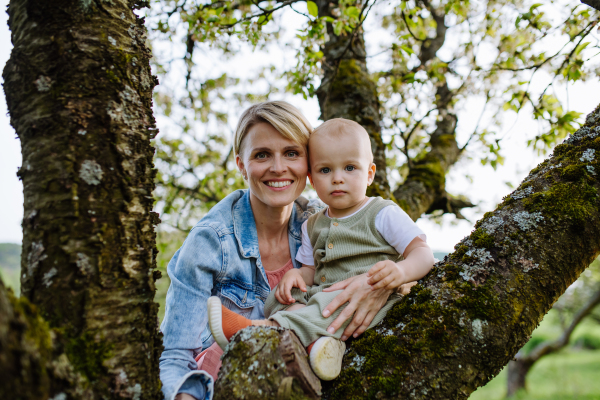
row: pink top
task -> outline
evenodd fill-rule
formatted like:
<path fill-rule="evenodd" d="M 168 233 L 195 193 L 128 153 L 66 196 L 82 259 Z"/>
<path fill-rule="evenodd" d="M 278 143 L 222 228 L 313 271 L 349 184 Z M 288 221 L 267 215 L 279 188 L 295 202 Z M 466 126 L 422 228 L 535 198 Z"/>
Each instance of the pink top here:
<path fill-rule="evenodd" d="M 276 270 L 272 271 L 267 271 L 265 270 L 269 285 L 272 290 L 279 282 L 282 278 L 285 273 L 293 268 L 293 266 L 292 259 L 290 259 L 284 266 Z"/>

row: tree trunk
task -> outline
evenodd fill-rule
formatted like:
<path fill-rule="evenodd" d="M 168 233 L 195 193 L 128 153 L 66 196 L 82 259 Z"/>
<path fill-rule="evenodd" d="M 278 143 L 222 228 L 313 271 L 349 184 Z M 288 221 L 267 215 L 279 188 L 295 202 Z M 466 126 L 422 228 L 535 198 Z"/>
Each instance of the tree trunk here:
<path fill-rule="evenodd" d="M 511 360 L 508 365 L 507 384 L 507 397 L 511 397 L 515 395 L 519 390 L 526 390 L 526 377 L 532 365 L 526 361 L 518 358 L 514 359 L 516 360 Z"/>
<path fill-rule="evenodd" d="M 334 381 L 324 384 L 323 397 L 329 399 L 390 398 L 432 399 L 467 398 L 478 387 L 484 385 L 501 370 L 524 344 L 555 301 L 600 252 L 600 200 L 598 196 L 600 165 L 600 107 L 588 116 L 586 124 L 564 143 L 556 147 L 552 156 L 534 169 L 521 185 L 496 208 L 476 224 L 474 232 L 455 247 L 455 251 L 441 262 L 393 308 L 379 326 L 366 332 L 359 339 L 349 341 L 341 375 Z M 238 352 L 239 343 L 224 354 L 223 368 L 240 363 L 244 352 Z M 262 350 L 267 354 L 269 346 L 265 345 Z M 258 365 L 260 375 L 264 366 Z"/>
<path fill-rule="evenodd" d="M 363 29 L 359 27 L 351 34 L 336 36 L 331 24 L 327 24 L 328 39 L 324 46 L 323 51 L 324 56 L 322 61 L 323 75 L 321 84 L 317 91 L 321 112 L 321 120 L 326 121 L 333 118 L 344 118 L 356 121 L 364 127 L 369 134 L 376 167 L 376 175 L 373 183 L 369 189 L 372 195 L 390 198 L 390 189 L 387 177 L 386 166 L 385 145 L 382 140 L 381 133 L 381 126 L 380 105 L 376 86 L 370 76 L 366 63 L 366 54 Z M 332 12 L 337 6 L 337 1 L 318 0 L 319 16 L 332 16 Z"/>
<path fill-rule="evenodd" d="M 152 90 L 157 80 L 151 76 L 144 23 L 132 11 L 148 4 L 144 1 L 123 0 L 105 1 L 85 1 L 11 0 L 8 10 L 14 48 L 4 71 L 4 88 L 12 124 L 21 141 L 23 161 L 19 174 L 24 186 L 24 211 L 21 291 L 37 308 L 41 315 L 58 334 L 54 345 L 65 365 L 69 365 L 88 392 L 68 391 L 68 398 L 105 399 L 117 398 L 160 399 L 158 361 L 162 348 L 157 327 L 157 304 L 153 302 L 156 252 L 154 226 L 159 220 L 152 211 L 154 182 L 153 149 L 150 143 L 156 132 L 152 110 Z"/>

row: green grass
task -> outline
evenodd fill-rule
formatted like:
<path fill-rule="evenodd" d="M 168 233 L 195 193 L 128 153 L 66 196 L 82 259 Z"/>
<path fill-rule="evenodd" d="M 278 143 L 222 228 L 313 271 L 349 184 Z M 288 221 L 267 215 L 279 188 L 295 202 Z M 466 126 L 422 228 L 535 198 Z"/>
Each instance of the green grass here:
<path fill-rule="evenodd" d="M 9 243 L 0 243 L 0 277 L 5 285 L 6 286 L 13 289 L 16 295 L 19 296 L 20 290 L 20 267 L 21 245 Z"/>
<path fill-rule="evenodd" d="M 157 290 L 155 296 L 155 301 L 159 304 L 158 319 L 161 324 L 165 313 L 165 307 L 166 295 L 170 284 L 170 280 L 167 274 L 167 265 L 174 254 L 181 246 L 187 235 L 187 232 L 178 232 L 180 231 L 169 232 L 159 231 L 157 234 L 157 247 L 159 251 L 157 258 L 157 268 L 161 271 L 162 277 L 156 281 L 156 286 Z"/>
<path fill-rule="evenodd" d="M 583 400 L 600 400 L 600 350 L 587 350 L 583 351 L 567 350 L 540 359 L 532 368 L 527 377 L 527 391 L 519 393 L 513 398 L 519 400 L 535 400 L 539 399 L 554 400 L 578 399 Z M 470 396 L 470 400 L 497 400 L 505 398 L 506 390 L 506 380 L 507 368 L 485 386 L 480 388 Z"/>

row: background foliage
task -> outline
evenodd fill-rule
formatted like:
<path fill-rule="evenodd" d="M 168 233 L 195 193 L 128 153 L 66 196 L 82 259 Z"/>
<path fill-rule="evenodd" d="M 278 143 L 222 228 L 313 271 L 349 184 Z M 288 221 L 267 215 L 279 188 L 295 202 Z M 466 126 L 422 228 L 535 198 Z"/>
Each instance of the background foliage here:
<path fill-rule="evenodd" d="M 335 34 L 352 35 L 364 31 L 367 48 L 367 63 L 380 100 L 389 178 L 392 186 L 402 183 L 411 166 L 430 151 L 429 138 L 444 111 L 457 112 L 467 107 L 467 100 L 477 99 L 479 105 L 468 118 L 478 121 L 460 145 L 464 158 L 496 168 L 504 162 L 503 141 L 516 127 L 504 126 L 510 114 L 528 112 L 539 122 L 538 132 L 517 132 L 526 136 L 531 149 L 543 154 L 579 126 L 581 114 L 569 109 L 568 98 L 559 95 L 565 84 L 595 78 L 600 70 L 597 56 L 600 48 L 596 26 L 598 19 L 594 10 L 577 2 L 556 1 L 545 5 L 531 1 L 400 1 L 388 3 L 374 1 L 337 1 L 334 16 L 317 16 L 317 3 L 294 0 L 276 2 L 156 0 L 149 20 L 153 31 L 154 63 L 161 82 L 155 96 L 157 112 L 167 126 L 157 141 L 157 163 L 160 173 L 157 195 L 165 223 L 185 230 L 215 203 L 232 191 L 243 186 L 232 160 L 231 139 L 238 115 L 249 105 L 269 98 L 306 99 L 313 102 L 322 79 L 323 45 L 329 38 L 326 27 L 330 23 Z M 448 86 L 452 97 L 445 110 L 440 110 L 438 89 L 441 84 Z"/>

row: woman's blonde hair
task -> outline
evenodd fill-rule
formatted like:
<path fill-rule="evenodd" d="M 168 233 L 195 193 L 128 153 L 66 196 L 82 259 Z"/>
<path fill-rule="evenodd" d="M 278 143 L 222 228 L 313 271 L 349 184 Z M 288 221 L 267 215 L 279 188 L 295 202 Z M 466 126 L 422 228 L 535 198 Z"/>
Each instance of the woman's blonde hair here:
<path fill-rule="evenodd" d="M 236 156 L 241 153 L 243 141 L 247 133 L 253 125 L 263 122 L 271 124 L 282 136 L 303 146 L 307 145 L 309 137 L 313 130 L 310 124 L 300 111 L 292 105 L 284 101 L 269 101 L 254 105 L 247 109 L 241 116 L 237 126 L 234 138 L 234 153 Z"/>

